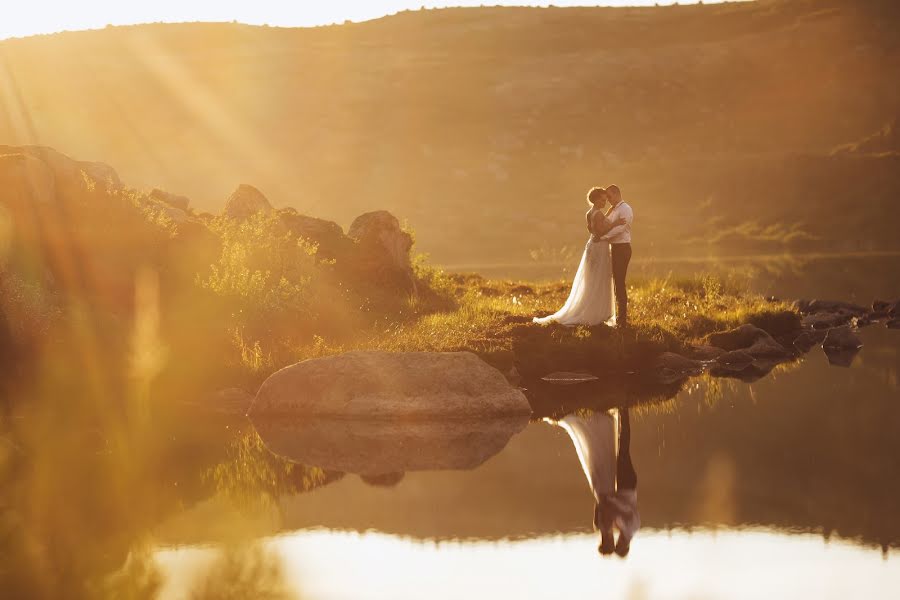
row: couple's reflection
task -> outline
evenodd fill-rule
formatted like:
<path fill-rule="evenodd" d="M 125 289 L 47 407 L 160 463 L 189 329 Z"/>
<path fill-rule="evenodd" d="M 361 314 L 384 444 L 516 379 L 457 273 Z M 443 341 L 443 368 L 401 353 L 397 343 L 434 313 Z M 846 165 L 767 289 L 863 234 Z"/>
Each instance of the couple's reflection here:
<path fill-rule="evenodd" d="M 629 553 L 631 540 L 640 526 L 640 518 L 637 508 L 637 477 L 630 455 L 631 426 L 628 408 L 593 412 L 579 411 L 552 422 L 566 430 L 570 436 L 595 499 L 594 518 L 594 528 L 600 532 L 599 552 L 604 555 L 616 554 L 624 558 Z M 618 540 L 614 539 L 614 530 L 618 530 Z"/>

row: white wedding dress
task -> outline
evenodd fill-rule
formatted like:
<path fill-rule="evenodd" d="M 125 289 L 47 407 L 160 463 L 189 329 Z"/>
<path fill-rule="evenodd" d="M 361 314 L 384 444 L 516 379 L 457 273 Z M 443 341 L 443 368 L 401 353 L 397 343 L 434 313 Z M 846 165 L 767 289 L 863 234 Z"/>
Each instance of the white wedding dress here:
<path fill-rule="evenodd" d="M 540 318 L 536 317 L 532 320 L 537 323 L 556 322 L 566 326 L 585 325 L 589 326 L 604 323 L 612 324 L 615 318 L 615 306 L 613 290 L 610 243 L 606 241 L 595 242 L 590 238 L 587 243 L 574 279 L 569 297 L 562 308 L 552 315 Z M 592 209 L 588 220 L 592 220 L 593 214 L 597 209 Z"/>

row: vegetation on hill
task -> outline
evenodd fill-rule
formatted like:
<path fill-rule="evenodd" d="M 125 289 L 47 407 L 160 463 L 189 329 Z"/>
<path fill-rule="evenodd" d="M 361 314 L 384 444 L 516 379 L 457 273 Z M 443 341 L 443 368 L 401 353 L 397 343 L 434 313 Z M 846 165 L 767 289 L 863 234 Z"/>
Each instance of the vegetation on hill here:
<path fill-rule="evenodd" d="M 82 156 L 112 159 L 133 185 L 157 185 L 187 195 L 198 210 L 214 211 L 241 180 L 256 183 L 275 203 L 347 225 L 357 215 L 376 205 L 416 225 L 422 250 L 437 264 L 528 261 L 529 252 L 543 243 L 556 250 L 583 236 L 577 213 L 585 189 L 595 184 L 620 183 L 641 224 L 635 247 L 642 256 L 715 250 L 851 249 L 898 248 L 891 223 L 884 219 L 900 189 L 897 144 L 859 144 L 860 152 L 831 154 L 836 147 L 863 142 L 897 117 L 898 87 L 898 4 L 892 0 L 766 0 L 757 2 L 635 8 L 481 8 L 411 11 L 365 23 L 306 29 L 290 29 L 224 24 L 155 24 L 0 41 L 0 80 L 9 92 L 0 121 L 0 142 L 49 144 Z"/>

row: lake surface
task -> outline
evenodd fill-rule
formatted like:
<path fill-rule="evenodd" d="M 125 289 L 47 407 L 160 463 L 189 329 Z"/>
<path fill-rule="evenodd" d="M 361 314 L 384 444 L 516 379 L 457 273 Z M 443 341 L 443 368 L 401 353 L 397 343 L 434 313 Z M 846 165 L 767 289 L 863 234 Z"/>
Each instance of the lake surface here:
<path fill-rule="evenodd" d="M 15 461 L 19 449 L 30 450 L 27 439 L 0 448 L 0 471 L 7 485 L 0 530 L 5 559 L 0 575 L 10 582 L 11 597 L 60 597 L 57 590 L 85 588 L 90 597 L 219 598 L 633 598 L 895 598 L 900 585 L 900 332 L 877 325 L 860 330 L 865 346 L 848 367 L 833 366 L 820 348 L 753 383 L 704 376 L 690 380 L 669 400 L 632 406 L 630 452 L 636 474 L 641 525 L 625 558 L 600 555 L 592 525 L 594 498 L 570 435 L 552 419 L 470 424 L 299 423 L 274 429 L 242 419 L 191 413 L 171 415 L 135 432 L 148 455 L 123 455 L 110 434 L 53 424 L 37 457 Z M 896 257 L 806 265 L 800 274 L 770 281 L 775 294 L 851 298 L 896 297 Z M 34 593 L 28 569 L 44 584 L 44 593 Z M 824 294 L 855 282 L 855 294 Z"/>

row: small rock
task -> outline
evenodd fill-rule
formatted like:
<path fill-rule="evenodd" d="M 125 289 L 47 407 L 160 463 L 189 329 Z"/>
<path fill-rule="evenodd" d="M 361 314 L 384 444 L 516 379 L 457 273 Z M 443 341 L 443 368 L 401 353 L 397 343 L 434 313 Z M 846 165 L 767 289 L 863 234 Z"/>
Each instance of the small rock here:
<path fill-rule="evenodd" d="M 780 357 L 788 355 L 786 350 L 765 331 L 751 324 L 746 324 L 729 331 L 710 334 L 708 338 L 708 344 L 728 351 L 743 350 L 752 356 Z"/>
<path fill-rule="evenodd" d="M 857 304 L 839 301 L 814 300 L 807 306 L 807 312 L 811 313 L 830 312 L 844 312 L 859 316 L 867 314 L 870 310 Z"/>
<path fill-rule="evenodd" d="M 862 342 L 857 334 L 852 331 L 850 327 L 846 326 L 829 330 L 823 343 L 823 348 L 842 349 L 857 349 L 862 347 Z"/>
<path fill-rule="evenodd" d="M 812 301 L 804 299 L 800 299 L 793 302 L 791 307 L 796 311 L 802 314 L 807 314 L 809 311 L 809 307 Z"/>
<path fill-rule="evenodd" d="M 568 385 L 581 383 L 598 380 L 598 377 L 590 374 L 569 372 L 555 372 L 542 377 L 541 380 L 558 385 Z"/>
<path fill-rule="evenodd" d="M 900 329 L 900 319 L 890 319 L 886 324 L 886 327 L 890 329 Z"/>
<path fill-rule="evenodd" d="M 806 331 L 796 338 L 793 343 L 795 348 L 797 348 L 800 352 L 807 353 L 815 346 L 822 344 L 828 332 L 811 330 L 812 331 Z"/>
<path fill-rule="evenodd" d="M 810 327 L 822 330 L 837 327 L 849 323 L 855 316 L 851 313 L 843 311 L 837 312 L 826 312 L 811 314 L 804 317 L 802 323 L 804 327 Z"/>

